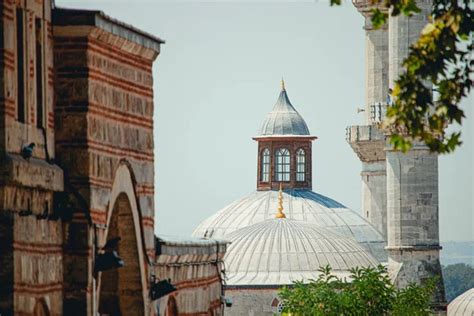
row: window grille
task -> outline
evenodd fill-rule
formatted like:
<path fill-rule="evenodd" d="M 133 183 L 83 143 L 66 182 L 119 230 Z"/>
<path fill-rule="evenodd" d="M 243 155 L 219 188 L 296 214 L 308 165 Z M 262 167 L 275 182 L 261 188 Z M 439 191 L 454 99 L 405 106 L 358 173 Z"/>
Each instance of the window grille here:
<path fill-rule="evenodd" d="M 281 149 L 277 149 L 275 157 L 275 180 L 278 181 L 286 182 L 290 181 L 290 155 L 289 150 L 284 148 L 279 148 Z"/>

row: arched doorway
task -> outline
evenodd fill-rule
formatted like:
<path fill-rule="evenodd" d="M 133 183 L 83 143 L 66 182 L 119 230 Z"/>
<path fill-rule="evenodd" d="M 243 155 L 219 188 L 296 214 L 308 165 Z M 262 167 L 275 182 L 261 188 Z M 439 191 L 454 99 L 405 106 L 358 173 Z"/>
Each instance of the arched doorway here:
<path fill-rule="evenodd" d="M 110 218 L 107 231 L 107 241 L 119 237 L 121 238 L 113 250 L 117 251 L 119 255 L 125 262 L 125 266 L 120 268 L 101 272 L 100 282 L 99 313 L 112 316 L 129 315 L 145 315 L 144 301 L 142 281 L 142 274 L 139 255 L 139 247 L 142 247 L 137 241 L 137 234 L 131 204 L 127 194 L 121 192 L 117 197 L 114 204 Z"/>
<path fill-rule="evenodd" d="M 37 300 L 35 305 L 33 315 L 36 316 L 50 316 L 50 313 L 47 305 L 44 299 L 43 300 L 42 298 Z"/>
<path fill-rule="evenodd" d="M 170 296 L 168 299 L 167 307 L 165 316 L 178 316 L 178 310 L 176 300 L 174 296 Z"/>

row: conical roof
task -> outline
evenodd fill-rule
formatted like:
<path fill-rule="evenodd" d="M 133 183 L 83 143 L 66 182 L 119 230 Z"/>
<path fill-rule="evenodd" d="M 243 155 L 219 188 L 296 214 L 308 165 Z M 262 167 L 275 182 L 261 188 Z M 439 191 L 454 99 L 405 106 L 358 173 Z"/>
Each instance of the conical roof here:
<path fill-rule="evenodd" d="M 272 111 L 268 113 L 262 125 L 259 136 L 310 136 L 309 130 L 303 118 L 296 110 L 291 103 L 289 99 L 283 81 L 282 84 L 282 89 L 275 105 Z"/>
<path fill-rule="evenodd" d="M 269 219 L 235 231 L 225 237 L 231 241 L 224 258 L 226 265 L 228 286 L 250 285 L 259 286 L 275 286 L 288 285 L 295 281 L 306 281 L 317 278 L 320 273 L 318 269 L 327 265 L 331 266 L 334 274 L 340 277 L 349 277 L 351 268 L 375 266 L 379 263 L 369 252 L 358 244 L 354 239 L 345 237 L 325 228 L 285 218 L 279 219 Z"/>

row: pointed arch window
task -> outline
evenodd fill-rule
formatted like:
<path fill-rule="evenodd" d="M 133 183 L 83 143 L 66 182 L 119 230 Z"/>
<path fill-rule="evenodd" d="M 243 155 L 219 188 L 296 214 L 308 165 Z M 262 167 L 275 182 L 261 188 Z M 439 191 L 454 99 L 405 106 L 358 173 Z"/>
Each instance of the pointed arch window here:
<path fill-rule="evenodd" d="M 305 180 L 306 165 L 305 162 L 306 162 L 305 151 L 301 148 L 297 151 L 296 162 L 296 181 L 299 182 L 304 182 Z"/>
<path fill-rule="evenodd" d="M 288 149 L 284 148 L 279 148 L 281 149 L 277 149 L 275 156 L 275 180 L 278 181 L 290 181 L 290 154 Z"/>
<path fill-rule="evenodd" d="M 265 148 L 262 153 L 261 160 L 261 181 L 264 182 L 269 182 L 270 172 L 270 152 L 268 148 Z"/>

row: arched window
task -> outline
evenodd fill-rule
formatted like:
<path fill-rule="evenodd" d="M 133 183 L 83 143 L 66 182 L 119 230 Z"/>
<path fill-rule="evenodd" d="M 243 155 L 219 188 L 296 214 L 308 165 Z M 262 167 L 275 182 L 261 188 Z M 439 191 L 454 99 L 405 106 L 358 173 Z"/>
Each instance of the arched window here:
<path fill-rule="evenodd" d="M 261 160 L 261 181 L 264 182 L 269 182 L 270 168 L 270 152 L 268 148 L 265 148 L 262 153 Z"/>
<path fill-rule="evenodd" d="M 275 157 L 275 180 L 278 181 L 290 181 L 290 155 L 289 150 L 284 148 L 279 148 L 281 149 L 277 149 Z"/>
<path fill-rule="evenodd" d="M 306 169 L 305 160 L 305 152 L 304 150 L 300 148 L 297 152 L 296 163 L 296 181 L 300 182 L 304 182 L 305 180 L 305 173 Z"/>

